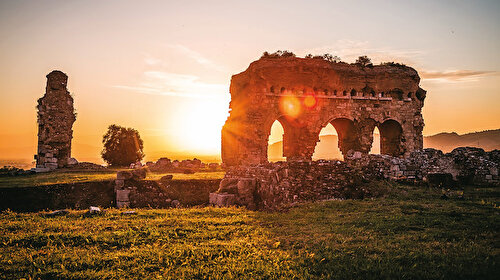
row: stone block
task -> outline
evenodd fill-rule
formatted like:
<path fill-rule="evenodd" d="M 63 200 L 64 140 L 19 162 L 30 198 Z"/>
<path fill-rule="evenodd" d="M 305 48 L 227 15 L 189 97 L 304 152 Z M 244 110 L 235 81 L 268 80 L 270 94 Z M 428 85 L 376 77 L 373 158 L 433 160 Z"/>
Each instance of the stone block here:
<path fill-rule="evenodd" d="M 490 174 L 494 176 L 498 176 L 499 175 L 498 168 L 494 167 L 491 167 L 490 170 Z"/>
<path fill-rule="evenodd" d="M 117 201 L 116 206 L 118 207 L 116 208 L 130 207 L 130 202 L 128 201 Z"/>
<path fill-rule="evenodd" d="M 210 197 L 211 204 L 221 207 L 232 206 L 230 205 L 235 205 L 237 201 L 237 197 L 235 194 L 223 193 L 212 193 L 211 192 Z"/>
<path fill-rule="evenodd" d="M 132 179 L 133 176 L 131 172 L 127 171 L 120 171 L 118 172 L 117 173 L 117 179 L 122 180 L 127 180 Z"/>
<path fill-rule="evenodd" d="M 115 189 L 121 189 L 123 188 L 125 184 L 124 180 L 120 179 L 116 179 L 115 182 Z"/>
<path fill-rule="evenodd" d="M 255 204 L 254 201 L 254 195 L 256 191 L 256 181 L 255 179 L 251 179 L 243 178 L 244 179 L 240 179 L 237 185 L 238 193 L 238 197 L 241 204 L 246 206 L 250 208 L 253 208 Z"/>
<path fill-rule="evenodd" d="M 130 190 L 126 189 L 122 190 L 118 190 L 116 191 L 116 195 L 117 207 L 119 202 L 129 202 L 129 198 Z"/>
<path fill-rule="evenodd" d="M 145 179 L 147 174 L 146 169 L 144 168 L 138 168 L 140 169 L 135 169 L 131 172 L 134 179 L 141 180 Z"/>
<path fill-rule="evenodd" d="M 50 169 L 48 170 L 54 170 L 58 168 L 58 164 L 56 163 L 45 163 L 45 167 L 48 168 Z"/>

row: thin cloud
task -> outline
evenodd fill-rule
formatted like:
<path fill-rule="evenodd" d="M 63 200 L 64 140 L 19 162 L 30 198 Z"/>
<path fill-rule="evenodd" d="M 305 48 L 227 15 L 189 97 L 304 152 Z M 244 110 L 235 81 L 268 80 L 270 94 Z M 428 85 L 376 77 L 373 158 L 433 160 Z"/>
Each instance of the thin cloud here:
<path fill-rule="evenodd" d="M 226 68 L 205 57 L 200 53 L 193 50 L 183 45 L 177 44 L 170 44 L 166 46 L 175 52 L 176 52 L 187 57 L 204 66 L 211 69 L 219 71 L 226 71 Z"/>
<path fill-rule="evenodd" d="M 180 74 L 158 71 L 148 71 L 144 73 L 144 81 L 139 84 L 134 86 L 126 85 L 115 85 L 114 88 L 122 89 L 144 94 L 148 94 L 183 97 L 196 98 L 205 98 L 214 99 L 223 98 L 228 91 L 227 85 L 207 83 L 200 81 L 198 76 Z"/>
<path fill-rule="evenodd" d="M 455 70 L 451 71 L 420 71 L 421 77 L 426 80 L 443 81 L 453 82 L 468 81 L 476 81 L 483 77 L 498 74 L 498 72 L 494 71 L 481 71 L 459 70 Z"/>

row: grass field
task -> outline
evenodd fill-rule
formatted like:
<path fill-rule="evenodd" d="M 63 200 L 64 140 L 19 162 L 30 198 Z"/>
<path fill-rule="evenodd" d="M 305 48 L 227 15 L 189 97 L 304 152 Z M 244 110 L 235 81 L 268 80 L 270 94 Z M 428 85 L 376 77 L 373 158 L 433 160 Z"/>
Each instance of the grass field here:
<path fill-rule="evenodd" d="M 137 215 L 121 215 L 119 210 L 110 209 L 104 215 L 88 217 L 81 211 L 72 211 L 67 216 L 48 218 L 41 213 L 23 214 L 8 212 L 0 213 L 0 277 L 6 279 L 204 279 L 381 279 L 497 279 L 500 272 L 500 226 L 500 189 L 478 188 L 466 188 L 463 201 L 453 194 L 446 200 L 440 199 L 441 190 L 426 189 L 395 185 L 388 197 L 365 200 L 329 201 L 305 204 L 284 213 L 251 212 L 241 208 L 201 208 L 158 210 L 137 209 Z"/>
<path fill-rule="evenodd" d="M 68 171 L 60 172 L 40 173 L 31 175 L 12 177 L 0 177 L 0 188 L 13 187 L 27 187 L 49 185 L 55 184 L 74 183 L 111 180 L 116 179 L 116 173 L 118 169 L 114 170 L 98 171 Z M 174 173 L 157 173 L 149 172 L 146 179 L 153 180 L 157 180 L 166 175 L 167 174 L 172 174 L 174 180 L 195 179 L 220 179 L 224 177 L 224 172 L 200 172 L 192 174 Z"/>

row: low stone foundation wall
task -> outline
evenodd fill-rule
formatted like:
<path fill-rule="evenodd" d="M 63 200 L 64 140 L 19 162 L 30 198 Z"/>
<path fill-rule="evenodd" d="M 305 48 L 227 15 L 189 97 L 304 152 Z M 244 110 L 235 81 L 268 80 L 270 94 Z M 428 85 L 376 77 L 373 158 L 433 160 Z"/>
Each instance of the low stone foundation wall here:
<path fill-rule="evenodd" d="M 0 188 L 0 211 L 8 209 L 18 212 L 31 212 L 45 210 L 63 209 L 67 208 L 78 209 L 87 209 L 91 206 L 97 206 L 105 208 L 115 206 L 115 199 L 113 189 L 113 183 L 109 181 L 100 181 L 98 182 L 90 182 L 30 187 L 28 186 L 20 188 Z"/>
<path fill-rule="evenodd" d="M 456 184 L 486 186 L 500 186 L 498 171 L 500 164 L 500 151 L 485 152 L 478 148 L 458 148 L 450 153 L 446 154 L 434 149 L 429 149 L 413 152 L 409 158 L 398 158 L 385 155 L 363 155 L 357 152 L 350 152 L 344 161 L 295 161 L 264 164 L 253 166 L 241 166 L 230 168 L 221 182 L 218 191 L 210 195 L 210 204 L 224 206 L 233 204 L 246 206 L 251 209 L 274 209 L 298 202 L 331 199 L 362 198 L 382 195 L 387 190 L 379 181 L 384 180 L 392 180 L 449 188 Z"/>
<path fill-rule="evenodd" d="M 146 169 L 136 169 L 132 171 L 121 171 L 117 173 L 114 190 L 116 195 L 116 205 L 118 208 L 123 207 L 143 207 L 162 208 L 184 206 L 204 205 L 208 203 L 209 199 L 209 194 L 217 190 L 221 180 L 172 180 L 173 175 L 166 175 L 157 181 L 147 180 L 143 180 L 146 176 Z"/>
<path fill-rule="evenodd" d="M 456 184 L 484 186 L 500 186 L 499 170 L 500 164 L 500 150 L 495 150 L 490 152 L 486 152 L 479 148 L 463 147 L 456 149 L 449 153 L 445 154 L 442 151 L 434 149 L 425 149 L 421 151 L 412 152 L 410 157 L 406 158 L 396 158 L 384 155 L 369 155 L 361 157 L 349 156 L 347 160 L 351 166 L 361 168 L 366 172 L 376 172 L 381 174 L 384 178 L 396 180 L 405 180 L 409 182 L 429 182 L 429 179 L 436 177 L 435 174 L 450 174 Z"/>

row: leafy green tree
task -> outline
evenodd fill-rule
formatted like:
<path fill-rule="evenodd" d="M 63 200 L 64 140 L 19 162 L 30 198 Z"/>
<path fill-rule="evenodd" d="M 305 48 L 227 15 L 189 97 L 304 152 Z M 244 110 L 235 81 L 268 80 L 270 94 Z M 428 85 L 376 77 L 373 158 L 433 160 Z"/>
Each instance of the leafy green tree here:
<path fill-rule="evenodd" d="M 104 147 L 101 153 L 103 160 L 112 166 L 127 166 L 144 158 L 143 145 L 143 140 L 141 139 L 138 131 L 132 128 L 127 128 L 114 124 L 109 126 L 107 131 L 102 140 Z"/>
<path fill-rule="evenodd" d="M 373 66 L 373 65 L 370 58 L 369 58 L 365 55 L 366 56 L 361 56 L 356 60 L 355 64 L 359 65 L 363 67 L 369 66 Z"/>

